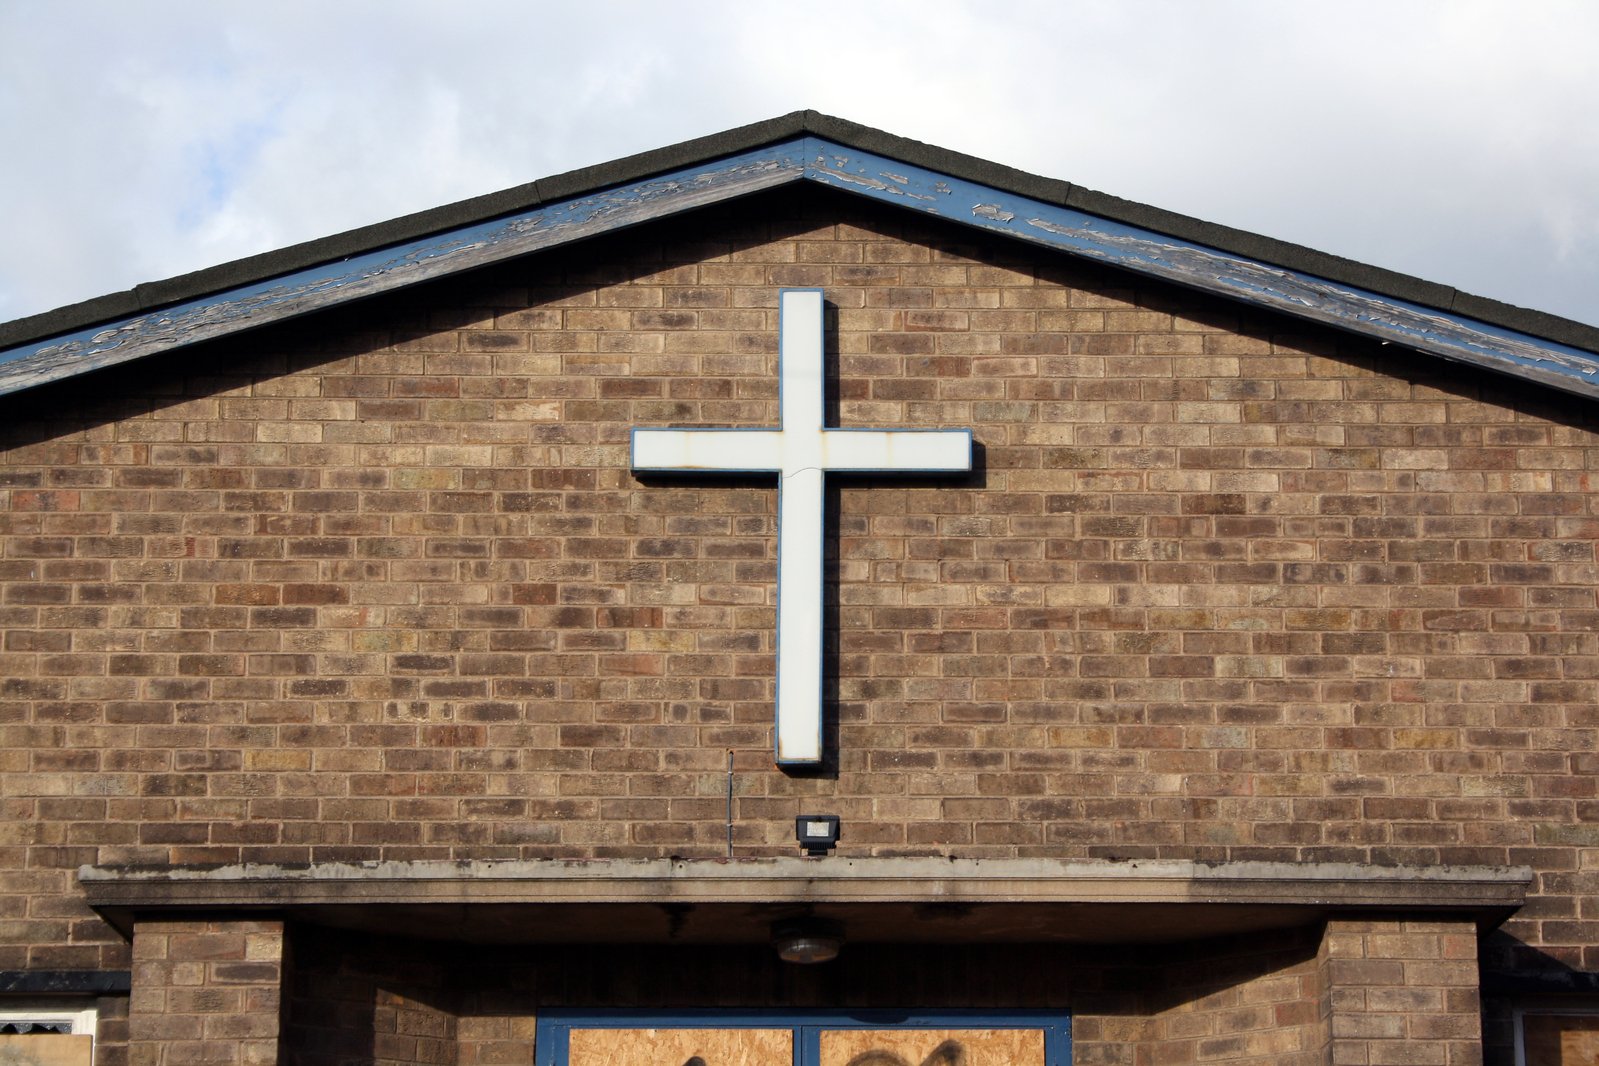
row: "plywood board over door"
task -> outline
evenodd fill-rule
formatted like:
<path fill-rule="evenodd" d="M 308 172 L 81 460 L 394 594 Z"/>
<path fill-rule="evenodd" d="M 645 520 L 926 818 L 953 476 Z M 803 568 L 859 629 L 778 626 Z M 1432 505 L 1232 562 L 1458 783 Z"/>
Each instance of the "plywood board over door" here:
<path fill-rule="evenodd" d="M 823 1029 L 820 1034 L 820 1066 L 1042 1066 L 1045 1062 L 1045 1039 L 1042 1029 L 908 1029 Z"/>
<path fill-rule="evenodd" d="M 31 1033 L 23 1035 L 0 1035 L 0 1064 L 7 1066 L 91 1066 L 93 1037 L 87 1034 Z"/>
<path fill-rule="evenodd" d="M 794 1059 L 793 1034 L 791 1029 L 689 1028 L 573 1028 L 569 1036 L 568 1066 L 792 1066 Z"/>

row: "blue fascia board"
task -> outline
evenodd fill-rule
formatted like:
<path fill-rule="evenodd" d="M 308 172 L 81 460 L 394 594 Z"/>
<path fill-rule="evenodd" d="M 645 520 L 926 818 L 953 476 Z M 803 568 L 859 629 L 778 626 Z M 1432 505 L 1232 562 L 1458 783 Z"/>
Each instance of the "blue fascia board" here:
<path fill-rule="evenodd" d="M 381 249 L 50 338 L 0 351 L 0 394 L 288 318 L 635 225 L 687 209 L 804 178 L 798 141 L 789 144 L 696 166 Z"/>
<path fill-rule="evenodd" d="M 1106 218 L 929 170 L 813 136 L 803 136 L 366 253 L 0 352 L 0 395 L 352 300 L 620 229 L 801 179 L 1101 263 L 1412 349 L 1588 396 L 1599 396 L 1599 354 L 1482 321 L 1277 266 Z"/>
<path fill-rule="evenodd" d="M 931 172 L 854 149 L 847 149 L 812 138 L 816 146 L 805 176 L 820 183 L 1124 269 L 1447 358 L 1480 365 L 1586 395 L 1599 395 L 1599 354 L 1448 312 L 1244 257 L 1077 210 Z"/>

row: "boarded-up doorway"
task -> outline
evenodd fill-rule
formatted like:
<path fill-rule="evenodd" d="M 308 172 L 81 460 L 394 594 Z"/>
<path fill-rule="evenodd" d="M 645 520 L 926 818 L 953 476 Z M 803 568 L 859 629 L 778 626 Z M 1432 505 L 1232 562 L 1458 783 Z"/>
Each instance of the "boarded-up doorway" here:
<path fill-rule="evenodd" d="M 1058 1013 L 988 1013 L 921 1015 L 911 1012 L 757 1014 L 733 1012 L 638 1013 L 608 1012 L 601 1014 L 554 1011 L 541 1015 L 537 1031 L 537 1066 L 1068 1066 L 1070 1059 L 1069 1019 Z"/>

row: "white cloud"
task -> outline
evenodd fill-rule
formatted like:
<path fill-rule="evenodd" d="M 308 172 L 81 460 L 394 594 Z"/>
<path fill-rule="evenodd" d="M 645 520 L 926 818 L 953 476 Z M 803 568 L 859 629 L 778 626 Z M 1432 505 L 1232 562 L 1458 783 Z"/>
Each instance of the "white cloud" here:
<path fill-rule="evenodd" d="M 807 106 L 1135 199 L 1590 321 L 1599 321 L 1599 142 L 1590 132 L 1599 76 L 1588 57 L 1599 38 L 1599 7 L 1576 2 L 1510 6 L 1485 2 L 1204 3 L 865 3 L 803 7 L 766 1 L 669 5 L 622 1 L 535 5 L 499 0 L 445 6 L 412 0 L 224 6 L 176 0 L 136 4 L 84 2 L 0 5 L 0 131 L 9 161 L 0 171 L 0 320 Z"/>

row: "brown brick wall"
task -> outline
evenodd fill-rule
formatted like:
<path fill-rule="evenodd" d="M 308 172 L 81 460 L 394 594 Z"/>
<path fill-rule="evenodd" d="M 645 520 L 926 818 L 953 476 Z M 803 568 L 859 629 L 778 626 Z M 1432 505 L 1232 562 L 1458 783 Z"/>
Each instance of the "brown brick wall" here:
<path fill-rule="evenodd" d="M 1263 933 L 1227 940 L 1148 949 L 1144 981 L 1148 1015 L 1136 1045 L 1140 1050 L 1139 1066 L 1183 1066 L 1208 1063 L 1267 1064 L 1274 1066 L 1325 1066 L 1332 1048 L 1327 1020 L 1320 1006 L 1327 978 L 1319 969 L 1313 928 L 1286 933 Z M 1123 1041 L 1108 1038 L 1102 1046 L 1107 1061 L 1114 1062 Z M 1075 1057 L 1079 1062 L 1092 1063 L 1096 1059 Z M 1096 1032 L 1089 1024 L 1080 1028 Z"/>
<path fill-rule="evenodd" d="M 134 989 L 129 1002 L 128 1059 L 131 1066 L 178 1066 L 201 1063 L 222 1066 L 274 1066 L 278 1061 L 282 991 L 284 934 L 282 922 L 158 921 L 139 923 L 132 944 Z"/>
<path fill-rule="evenodd" d="M 734 751 L 738 853 L 790 852 L 793 814 L 814 807 L 843 816 L 845 853 L 1532 864 L 1540 878 L 1504 952 L 1527 964 L 1599 969 L 1599 925 L 1580 903 L 1599 892 L 1599 618 L 1592 469 L 1599 452 L 1588 403 L 868 208 L 822 193 L 781 194 L 14 398 L 0 414 L 0 871 L 0 968 L 120 965 L 126 949 L 79 902 L 71 873 L 79 864 L 722 854 L 726 752 Z M 831 492 L 836 555 L 836 767 L 789 775 L 770 765 L 775 491 L 764 479 L 633 478 L 626 466 L 631 426 L 775 424 L 776 286 L 824 285 L 834 315 L 836 417 L 841 425 L 972 426 L 981 466 L 969 479 L 838 480 Z"/>
<path fill-rule="evenodd" d="M 335 1066 L 356 1062 L 390 1066 L 472 1066 L 473 1056 L 459 1056 L 457 1005 L 469 964 L 447 977 L 444 962 L 452 953 L 433 945 L 420 946 L 404 941 L 348 937 L 322 929 L 302 929 L 290 940 L 294 964 L 288 979 L 283 1031 L 283 1061 L 301 1066 Z M 476 1047 L 468 1032 L 460 1037 L 467 1048 Z M 531 1051 L 531 1032 L 524 1048 Z"/>
<path fill-rule="evenodd" d="M 1477 932 L 1471 922 L 1336 920 L 1328 924 L 1319 957 L 1333 1064 L 1416 1064 L 1420 1066 L 1480 1066 L 1483 1060 L 1481 1010 L 1478 987 Z"/>
<path fill-rule="evenodd" d="M 128 1066 L 128 997 L 121 995 L 100 996 L 95 1000 L 96 1014 L 96 1031 L 94 1035 L 94 1066 Z"/>

